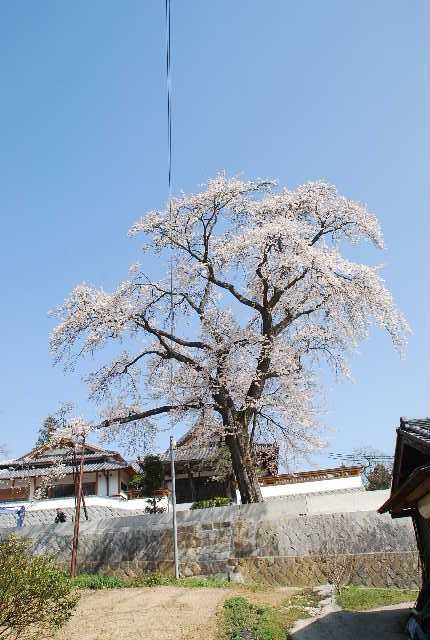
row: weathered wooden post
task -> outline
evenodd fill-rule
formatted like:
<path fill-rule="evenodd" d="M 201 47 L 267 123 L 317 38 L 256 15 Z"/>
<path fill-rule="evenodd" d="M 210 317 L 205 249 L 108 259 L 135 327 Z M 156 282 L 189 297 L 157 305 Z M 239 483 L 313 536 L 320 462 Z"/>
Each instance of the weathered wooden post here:
<path fill-rule="evenodd" d="M 83 439 L 82 446 L 79 473 L 77 476 L 75 487 L 75 513 L 74 530 L 72 544 L 72 551 L 70 569 L 71 578 L 76 576 L 77 560 L 77 554 L 79 538 L 80 516 L 80 510 L 82 499 L 82 487 L 84 460 L 84 455 L 83 451 L 84 443 Z"/>
<path fill-rule="evenodd" d="M 172 435 L 170 438 L 170 449 L 171 471 L 171 477 L 172 489 L 171 491 L 172 499 L 173 531 L 174 549 L 175 579 L 179 579 L 179 565 L 178 550 L 177 529 L 176 506 L 176 497 L 175 474 L 174 447 L 175 445 L 174 440 Z"/>

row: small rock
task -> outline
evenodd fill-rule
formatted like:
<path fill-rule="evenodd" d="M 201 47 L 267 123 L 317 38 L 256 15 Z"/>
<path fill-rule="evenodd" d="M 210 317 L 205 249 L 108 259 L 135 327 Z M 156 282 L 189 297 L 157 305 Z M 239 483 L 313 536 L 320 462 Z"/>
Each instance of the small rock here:
<path fill-rule="evenodd" d="M 236 571 L 237 572 L 230 572 L 228 578 L 230 582 L 240 584 L 244 584 L 245 580 L 243 576 L 240 572 Z"/>

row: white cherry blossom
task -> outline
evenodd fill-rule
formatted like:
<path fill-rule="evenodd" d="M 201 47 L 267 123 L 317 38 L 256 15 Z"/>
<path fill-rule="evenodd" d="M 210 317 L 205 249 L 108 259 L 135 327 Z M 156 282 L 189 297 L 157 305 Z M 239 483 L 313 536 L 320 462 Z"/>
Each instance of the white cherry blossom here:
<path fill-rule="evenodd" d="M 345 243 L 369 242 L 377 249 L 383 249 L 383 237 L 376 217 L 363 205 L 340 195 L 333 186 L 321 181 L 307 183 L 295 189 L 278 189 L 272 180 L 246 181 L 220 173 L 197 193 L 173 198 L 165 209 L 147 212 L 130 230 L 130 235 L 141 239 L 145 254 L 164 254 L 174 265 L 173 290 L 168 275 L 159 281 L 150 280 L 138 264 L 131 269 L 130 278 L 111 293 L 83 284 L 76 287 L 54 314 L 60 319 L 51 336 L 51 348 L 56 359 L 63 361 L 66 366 L 113 343 L 121 346 L 118 355 L 88 376 L 90 396 L 105 406 L 103 418 L 95 429 L 125 434 L 127 440 L 154 439 L 159 417 L 168 414 L 180 423 L 197 424 L 204 440 L 223 442 L 229 449 L 236 478 L 244 503 L 261 499 L 253 463 L 253 444 L 257 441 L 278 443 L 288 455 L 297 450 L 307 453 L 320 444 L 319 423 L 321 390 L 317 379 L 319 364 L 328 363 L 336 375 L 349 375 L 348 353 L 366 338 L 374 325 L 386 331 L 399 351 L 403 350 L 408 329 L 405 319 L 397 309 L 377 267 L 355 263 L 341 254 Z"/>

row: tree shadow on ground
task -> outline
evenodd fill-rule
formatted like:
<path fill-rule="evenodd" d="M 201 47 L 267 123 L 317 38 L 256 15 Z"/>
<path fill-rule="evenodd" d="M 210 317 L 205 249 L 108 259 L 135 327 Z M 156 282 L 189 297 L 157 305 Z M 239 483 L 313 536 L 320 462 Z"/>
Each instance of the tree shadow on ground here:
<path fill-rule="evenodd" d="M 404 640 L 407 636 L 404 629 L 410 612 L 408 608 L 398 605 L 390 609 L 357 612 L 340 610 L 329 613 L 324 616 L 305 622 L 303 627 L 292 632 L 291 637 L 296 640 Z"/>

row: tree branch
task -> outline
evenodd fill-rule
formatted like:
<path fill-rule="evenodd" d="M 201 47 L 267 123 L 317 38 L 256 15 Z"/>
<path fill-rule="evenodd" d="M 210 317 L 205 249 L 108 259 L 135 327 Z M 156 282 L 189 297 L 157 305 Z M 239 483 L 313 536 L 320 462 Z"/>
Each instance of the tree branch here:
<path fill-rule="evenodd" d="M 131 422 L 166 413 L 180 409 L 197 409 L 201 408 L 201 403 L 188 403 L 183 405 L 164 405 L 140 412 L 131 413 L 127 416 L 120 416 L 104 420 L 99 424 L 92 428 L 96 430 L 106 428 L 115 424 L 125 424 Z"/>
<path fill-rule="evenodd" d="M 151 325 L 145 316 L 140 316 L 134 321 L 140 326 L 153 335 L 159 338 L 160 336 L 169 340 L 181 346 L 192 348 L 202 349 L 206 349 L 211 350 L 211 346 L 208 344 L 201 341 L 189 341 L 174 335 L 159 328 L 155 328 L 151 326 Z"/>

